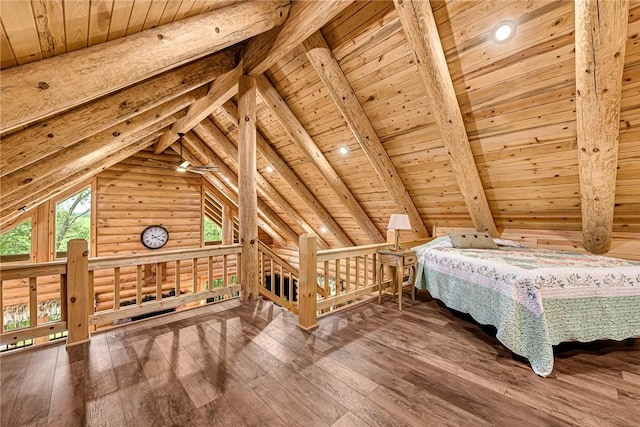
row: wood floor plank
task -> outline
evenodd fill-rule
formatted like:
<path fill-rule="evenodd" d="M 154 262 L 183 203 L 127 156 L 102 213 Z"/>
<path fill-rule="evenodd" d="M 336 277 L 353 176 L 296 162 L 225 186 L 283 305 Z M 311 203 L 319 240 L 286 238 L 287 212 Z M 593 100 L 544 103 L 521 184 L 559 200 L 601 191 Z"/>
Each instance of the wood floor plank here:
<path fill-rule="evenodd" d="M 325 427 L 330 425 L 324 422 L 301 402 L 297 398 L 294 388 L 290 392 L 281 387 L 285 384 L 267 376 L 263 376 L 251 382 L 249 386 L 265 403 L 289 425 L 296 426 L 296 425 L 314 427 Z"/>
<path fill-rule="evenodd" d="M 205 422 L 200 414 L 196 409 L 186 391 L 172 370 L 167 370 L 147 379 L 151 388 L 155 399 L 161 403 L 157 406 L 163 419 L 163 424 L 168 425 L 200 425 Z"/>
<path fill-rule="evenodd" d="M 0 357 L 0 385 L 2 386 L 0 394 L 0 421 L 3 426 L 9 425 L 9 419 L 12 412 L 16 397 L 21 383 L 25 374 L 28 363 L 33 351 L 21 352 L 23 353 L 7 354 Z"/>
<path fill-rule="evenodd" d="M 97 398 L 89 400 L 87 403 L 87 425 L 106 426 L 122 426 L 126 424 L 124 413 L 119 393 L 116 391 L 111 393 L 99 395 Z"/>
<path fill-rule="evenodd" d="M 324 393 L 321 389 L 317 388 L 314 384 L 298 374 L 288 363 L 280 368 L 269 371 L 269 376 L 281 384 L 286 384 L 287 390 L 293 390 L 297 399 L 316 415 L 324 422 L 330 425 L 337 421 L 337 420 L 348 411 L 330 396 Z"/>
<path fill-rule="evenodd" d="M 368 424 L 351 412 L 347 412 L 338 420 L 333 424 L 332 423 L 332 427 L 353 427 L 370 426 Z"/>
<path fill-rule="evenodd" d="M 78 361 L 71 364 L 66 364 L 55 369 L 55 374 L 51 396 L 50 409 L 48 415 L 48 425 L 53 426 L 67 426 L 72 427 L 76 426 L 80 427 L 86 425 L 87 421 L 86 407 L 85 403 L 87 399 L 86 394 L 85 370 L 83 361 Z"/>
<path fill-rule="evenodd" d="M 23 376 L 11 411 L 11 415 L 7 425 L 17 426 L 33 424 L 36 424 L 44 420 L 45 424 L 48 418 L 51 399 L 51 393 L 54 379 L 58 348 L 54 347 L 45 347 L 32 350 Z M 6 387 L 11 387 L 4 382 L 2 386 L 3 394 Z"/>
<path fill-rule="evenodd" d="M 154 338 L 156 343 L 165 356 L 172 368 L 173 372 L 189 397 L 195 408 L 201 407 L 203 405 L 216 399 L 219 395 L 214 384 L 210 383 L 199 365 L 179 340 L 177 333 L 171 332 Z"/>
<path fill-rule="evenodd" d="M 202 418 L 206 420 L 207 426 L 216 427 L 243 427 L 247 425 L 231 406 L 224 396 L 221 396 L 216 399 L 206 404 L 199 409 Z"/>
<path fill-rule="evenodd" d="M 90 342 L 68 348 L 60 344 L 0 355 L 2 425 L 105 425 L 150 426 L 154 425 L 219 426 L 352 425 L 362 426 L 487 425 L 566 425 L 635 426 L 640 418 L 640 340 L 608 341 L 563 344 L 555 348 L 555 369 L 548 378 L 537 377 L 526 360 L 513 354 L 495 338 L 495 329 L 480 326 L 467 316 L 451 311 L 421 292 L 415 305 L 398 312 L 397 303 L 388 299 L 381 304 L 367 304 L 320 318 L 318 328 L 310 333 L 299 330 L 296 317 L 269 302 L 255 301 L 242 304 L 235 300 L 147 320 L 92 335 Z"/>
<path fill-rule="evenodd" d="M 277 427 L 287 426 L 287 423 L 279 416 L 264 402 L 262 398 L 255 393 L 247 384 L 234 380 L 228 382 L 224 394 L 225 398 L 247 426 L 256 427 L 260 426 Z"/>
<path fill-rule="evenodd" d="M 309 364 L 307 359 L 299 359 L 291 362 L 290 366 L 324 392 L 365 422 L 365 424 L 372 426 L 405 426 L 410 425 L 403 421 L 394 414 L 388 412 L 362 394 L 321 368 L 314 364 Z"/>

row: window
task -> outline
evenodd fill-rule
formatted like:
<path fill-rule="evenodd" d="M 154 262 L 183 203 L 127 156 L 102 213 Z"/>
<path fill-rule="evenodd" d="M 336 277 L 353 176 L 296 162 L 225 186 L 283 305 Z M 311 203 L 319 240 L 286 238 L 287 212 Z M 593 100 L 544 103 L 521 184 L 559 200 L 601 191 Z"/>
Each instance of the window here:
<path fill-rule="evenodd" d="M 71 196 L 56 204 L 55 213 L 56 218 L 55 233 L 55 246 L 56 258 L 62 257 L 66 257 L 67 245 L 68 241 L 72 239 L 81 239 L 90 240 L 91 220 L 91 187 L 89 186 Z"/>
<path fill-rule="evenodd" d="M 219 225 L 215 223 L 207 216 L 205 216 L 204 221 L 204 242 L 213 242 L 220 243 L 222 239 L 222 231 Z"/>
<path fill-rule="evenodd" d="M 3 262 L 30 261 L 32 242 L 32 220 L 29 219 L 0 235 L 0 261 Z"/>

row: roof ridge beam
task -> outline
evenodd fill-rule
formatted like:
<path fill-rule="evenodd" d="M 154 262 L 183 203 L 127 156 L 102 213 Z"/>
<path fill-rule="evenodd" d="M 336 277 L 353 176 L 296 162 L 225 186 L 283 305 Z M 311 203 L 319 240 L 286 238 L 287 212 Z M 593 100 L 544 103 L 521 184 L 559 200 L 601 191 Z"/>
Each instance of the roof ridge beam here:
<path fill-rule="evenodd" d="M 170 130 L 163 135 L 154 148 L 154 153 L 159 154 L 162 152 L 178 139 L 179 134 L 185 134 L 209 115 L 216 109 L 236 94 L 238 90 L 238 80 L 242 74 L 242 60 L 239 65 L 233 70 L 216 79 L 211 85 L 206 95 L 197 100 L 190 106 L 186 115 L 175 123 Z"/>
<path fill-rule="evenodd" d="M 324 84 L 374 169 L 399 209 L 409 216 L 413 232 L 420 237 L 427 237 L 429 233 L 418 211 L 394 165 L 389 157 L 356 95 L 325 40 L 321 32 L 317 31 L 303 42 L 307 58 Z"/>
<path fill-rule="evenodd" d="M 280 25 L 287 19 L 290 1 L 270 0 L 272 1 L 241 2 L 227 7 L 147 30 L 129 36 L 28 64 L 4 70 L 2 80 L 3 109 L 0 113 L 0 130 L 5 132 L 51 116 L 153 76 L 250 38 Z"/>
<path fill-rule="evenodd" d="M 583 242 L 585 249 L 596 254 L 606 253 L 611 247 L 614 214 L 619 136 L 619 121 L 628 19 L 628 0 L 608 1 L 584 0 L 575 3 L 576 94 L 577 138 L 581 201 Z"/>
<path fill-rule="evenodd" d="M 322 1 L 295 1 L 292 5 L 285 23 L 280 27 L 264 33 L 252 39 L 248 44 L 244 53 L 245 67 L 245 74 L 255 77 L 259 76 L 314 32 L 322 27 L 351 4 L 355 0 L 324 0 Z"/>
<path fill-rule="evenodd" d="M 288 183 L 291 188 L 307 206 L 318 218 L 320 222 L 324 223 L 338 241 L 344 246 L 353 246 L 353 242 L 350 239 L 316 197 L 311 192 L 277 152 L 270 144 L 258 129 L 257 134 L 257 147 L 259 152 L 268 162 L 274 166 L 276 172 Z M 234 102 L 230 100 L 224 104 L 220 110 L 229 120 L 237 125 L 238 121 L 238 111 Z M 310 226 L 309 229 L 305 229 L 308 233 L 317 234 Z M 319 235 L 319 244 L 322 240 Z"/>
<path fill-rule="evenodd" d="M 386 238 L 379 231 L 350 190 L 329 162 L 283 99 L 263 74 L 262 75 L 256 78 L 258 91 L 264 101 L 294 143 L 303 151 L 310 162 L 315 165 L 341 202 L 373 243 L 381 243 L 386 242 Z"/>
<path fill-rule="evenodd" d="M 407 41 L 415 56 L 418 70 L 431 101 L 437 123 L 440 129 L 445 146 L 460 189 L 475 228 L 489 233 L 493 236 L 497 236 L 497 230 L 475 162 L 458 102 L 431 7 L 429 1 L 411 0 L 394 0 Z"/>

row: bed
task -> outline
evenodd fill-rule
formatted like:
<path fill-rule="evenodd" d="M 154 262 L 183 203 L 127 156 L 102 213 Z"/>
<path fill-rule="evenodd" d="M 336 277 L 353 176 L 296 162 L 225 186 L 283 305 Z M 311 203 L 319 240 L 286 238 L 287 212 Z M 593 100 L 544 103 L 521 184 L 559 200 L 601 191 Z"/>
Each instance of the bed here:
<path fill-rule="evenodd" d="M 427 291 L 451 309 L 470 314 L 478 323 L 496 326 L 498 339 L 511 351 L 528 359 L 534 372 L 541 376 L 548 376 L 553 370 L 553 346 L 562 342 L 575 341 L 587 342 L 602 339 L 620 340 L 640 336 L 640 262 L 593 255 L 529 248 L 512 241 L 497 239 L 498 247 L 494 249 L 463 249 L 453 247 L 450 237 L 443 236 L 415 248 L 418 259 L 416 287 Z"/>

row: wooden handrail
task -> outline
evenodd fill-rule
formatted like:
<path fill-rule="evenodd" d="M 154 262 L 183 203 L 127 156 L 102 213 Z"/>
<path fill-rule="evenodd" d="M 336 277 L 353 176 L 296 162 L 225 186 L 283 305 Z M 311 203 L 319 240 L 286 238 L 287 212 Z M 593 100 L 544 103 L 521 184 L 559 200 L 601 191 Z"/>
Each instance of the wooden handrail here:
<path fill-rule="evenodd" d="M 65 274 L 67 271 L 67 260 L 57 261 L 34 264 L 25 264 L 3 265 L 0 266 L 0 281 L 10 280 L 49 275 L 56 275 Z"/>
<path fill-rule="evenodd" d="M 135 265 L 144 264 L 151 264 L 172 261 L 199 258 L 211 256 L 218 256 L 234 254 L 240 254 L 242 249 L 238 243 L 233 245 L 219 246 L 212 248 L 203 249 L 199 248 L 195 249 L 168 251 L 164 251 L 156 254 L 146 255 L 131 255 L 93 258 L 89 259 L 89 270 L 96 270 Z"/>
<path fill-rule="evenodd" d="M 320 262 L 329 261 L 342 258 L 362 256 L 374 253 L 381 249 L 387 248 L 393 245 L 389 243 L 381 243 L 379 244 L 375 244 L 342 248 L 323 250 L 317 251 L 317 261 Z"/>
<path fill-rule="evenodd" d="M 263 252 L 275 261 L 284 267 L 293 274 L 297 277 L 299 276 L 299 272 L 297 268 L 294 267 L 274 252 L 261 242 L 259 242 L 259 250 Z"/>

